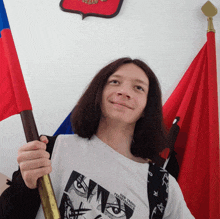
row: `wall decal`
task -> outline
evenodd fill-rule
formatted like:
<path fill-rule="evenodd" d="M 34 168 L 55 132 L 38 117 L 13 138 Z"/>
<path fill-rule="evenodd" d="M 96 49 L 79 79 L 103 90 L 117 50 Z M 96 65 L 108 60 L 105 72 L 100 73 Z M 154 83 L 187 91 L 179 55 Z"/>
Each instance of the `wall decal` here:
<path fill-rule="evenodd" d="M 93 16 L 107 18 L 111 18 L 116 16 L 119 12 L 121 8 L 123 1 L 124 0 L 61 0 L 60 5 L 61 9 L 66 12 L 69 12 L 81 14 L 83 19 L 88 16 Z"/>

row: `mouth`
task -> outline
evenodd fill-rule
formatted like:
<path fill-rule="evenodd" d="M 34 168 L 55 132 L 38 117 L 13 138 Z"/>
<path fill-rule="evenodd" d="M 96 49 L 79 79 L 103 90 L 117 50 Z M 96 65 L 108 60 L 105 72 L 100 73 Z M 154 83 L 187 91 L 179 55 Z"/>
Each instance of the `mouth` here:
<path fill-rule="evenodd" d="M 115 105 L 118 105 L 123 106 L 129 109 L 133 109 L 131 107 L 123 103 L 115 102 L 111 101 L 109 102 Z"/>

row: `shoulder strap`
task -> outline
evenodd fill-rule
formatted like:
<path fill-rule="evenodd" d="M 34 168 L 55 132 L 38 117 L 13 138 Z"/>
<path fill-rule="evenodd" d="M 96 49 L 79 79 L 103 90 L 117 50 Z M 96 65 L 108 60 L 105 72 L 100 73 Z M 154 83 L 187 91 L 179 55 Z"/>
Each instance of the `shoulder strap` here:
<path fill-rule="evenodd" d="M 56 139 L 58 136 L 59 135 L 51 136 L 50 136 L 44 135 L 48 138 L 49 142 L 47 145 L 46 151 L 50 153 L 50 160 L 51 158 L 51 157 L 54 146 Z"/>
<path fill-rule="evenodd" d="M 168 198 L 169 186 L 168 188 L 169 182 L 169 173 L 165 170 L 163 168 L 159 167 L 153 163 L 148 163 L 150 164 L 149 168 L 148 179 L 148 195 L 150 211 L 150 215 L 149 219 L 162 219 L 164 214 Z"/>

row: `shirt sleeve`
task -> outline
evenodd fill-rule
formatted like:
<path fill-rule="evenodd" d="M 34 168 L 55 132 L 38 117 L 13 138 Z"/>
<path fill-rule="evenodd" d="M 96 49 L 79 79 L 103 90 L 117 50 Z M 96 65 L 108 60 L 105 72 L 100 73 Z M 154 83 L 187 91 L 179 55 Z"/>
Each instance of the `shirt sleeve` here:
<path fill-rule="evenodd" d="M 9 219 L 22 218 L 26 219 L 27 218 L 32 219 L 30 218 L 35 218 L 37 209 L 39 208 L 40 204 L 40 198 L 38 193 L 38 189 L 29 189 L 25 184 L 21 175 L 20 170 L 19 168 L 18 170 L 13 173 L 12 181 L 7 182 L 10 186 L 1 194 L 0 199 L 0 218 L 3 219 Z"/>
<path fill-rule="evenodd" d="M 170 175 L 169 176 L 169 189 L 168 200 L 164 215 L 163 219 L 195 219 L 195 218 L 191 213 L 187 206 L 185 201 L 181 190 L 175 178 Z"/>

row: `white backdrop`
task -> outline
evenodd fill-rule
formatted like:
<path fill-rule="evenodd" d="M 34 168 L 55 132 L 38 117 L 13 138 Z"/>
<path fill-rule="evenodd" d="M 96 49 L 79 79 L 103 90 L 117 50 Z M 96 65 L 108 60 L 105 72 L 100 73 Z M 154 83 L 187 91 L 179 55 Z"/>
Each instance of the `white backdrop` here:
<path fill-rule="evenodd" d="M 201 8 L 207 0 L 137 0 L 124 0 L 120 12 L 116 17 L 109 19 L 93 17 L 88 17 L 83 20 L 81 15 L 62 11 L 59 6 L 60 0 L 4 0 L 6 9 L 28 92 L 30 97 L 39 134 L 53 135 L 59 126 L 74 106 L 87 85 L 100 68 L 116 58 L 128 56 L 146 61 L 159 78 L 163 95 L 163 103 L 167 100 L 192 61 L 206 41 L 207 17 L 202 13 Z M 5 120 L 0 123 L 0 172 L 11 178 L 13 171 L 17 170 L 18 165 L 16 160 L 18 148 L 26 142 L 19 114 Z M 220 12 L 213 18 L 216 31 L 216 43 L 218 72 L 220 72 Z M 210 0 L 215 5 L 220 11 L 220 0 Z"/>

